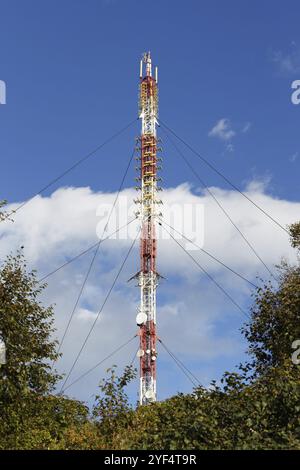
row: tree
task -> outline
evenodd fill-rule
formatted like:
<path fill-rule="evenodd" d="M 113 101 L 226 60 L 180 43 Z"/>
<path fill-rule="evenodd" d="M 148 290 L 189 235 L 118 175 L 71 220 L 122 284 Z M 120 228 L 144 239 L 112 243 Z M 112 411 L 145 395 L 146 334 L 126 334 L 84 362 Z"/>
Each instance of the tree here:
<path fill-rule="evenodd" d="M 116 374 L 115 366 L 114 366 L 106 371 L 111 374 L 110 375 L 109 379 L 100 381 L 99 387 L 101 394 L 95 396 L 95 404 L 93 408 L 93 416 L 97 423 L 100 432 L 106 444 L 110 449 L 113 444 L 116 445 L 115 439 L 117 435 L 117 441 L 123 441 L 124 437 L 123 433 L 130 427 L 133 410 L 129 403 L 128 397 L 125 390 L 130 381 L 132 381 L 136 376 L 136 370 L 131 366 L 126 366 L 123 373 L 119 378 Z"/>
<path fill-rule="evenodd" d="M 5 220 L 9 220 L 12 221 L 11 217 L 10 219 L 10 214 L 9 214 L 5 211 L 2 210 L 2 209 L 7 203 L 7 201 L 6 200 L 2 200 L 1 202 L 0 200 L 0 222 Z"/>
<path fill-rule="evenodd" d="M 300 223 L 294 223 L 296 224 L 292 224 L 289 228 L 290 232 L 291 242 L 292 247 L 297 248 L 299 251 L 300 249 Z"/>
<path fill-rule="evenodd" d="M 0 270 L 0 327 L 1 335 L 6 345 L 6 363 L 0 367 L 0 406 L 2 421 L 1 430 L 5 437 L 17 439 L 32 408 L 42 396 L 53 391 L 55 385 L 60 377 L 56 372 L 51 370 L 49 362 L 57 359 L 56 342 L 51 339 L 53 331 L 53 308 L 43 306 L 38 299 L 45 286 L 39 284 L 34 271 L 28 271 L 22 252 L 21 251 L 15 256 L 9 255 Z"/>
<path fill-rule="evenodd" d="M 30 398 L 28 397 L 22 399 L 22 405 L 9 406 L 1 427 L 0 449 L 65 449 L 92 448 L 89 446 L 94 445 L 97 432 L 94 426 L 89 420 L 89 410 L 84 404 L 78 401 L 64 397 L 52 395 L 53 394 L 41 395 L 32 394 Z M 16 406 L 16 413 L 13 412 Z"/>
<path fill-rule="evenodd" d="M 34 271 L 29 272 L 21 250 L 16 256 L 9 256 L 0 271 L 0 329 L 7 348 L 7 362 L 0 370 L 0 395 L 8 402 L 17 396 L 22 397 L 32 393 L 41 394 L 51 391 L 60 377 L 52 370 L 49 361 L 55 361 L 58 357 L 56 350 L 57 342 L 50 339 L 54 331 L 53 324 L 53 307 L 43 307 L 38 298 L 45 286 L 39 284 Z"/>
<path fill-rule="evenodd" d="M 0 221 L 4 220 L 5 216 L 5 213 L 1 210 L 2 208 L 6 203 L 6 201 L 0 201 Z"/>
<path fill-rule="evenodd" d="M 261 288 L 257 289 L 254 298 L 254 303 L 251 310 L 251 320 L 250 324 L 245 326 L 242 330 L 249 344 L 249 353 L 253 360 L 251 365 L 255 375 L 260 375 L 266 373 L 270 367 L 279 367 L 284 365 L 286 360 L 290 360 L 293 350 L 292 345 L 294 341 L 300 339 L 300 324 L 299 320 L 300 304 L 300 265 L 290 266 L 283 260 L 281 264 L 278 268 L 278 273 L 279 281 L 278 286 L 274 288 L 271 283 L 267 283 Z M 292 225 L 290 230 L 292 246 L 299 249 L 300 245 L 300 223 Z"/>

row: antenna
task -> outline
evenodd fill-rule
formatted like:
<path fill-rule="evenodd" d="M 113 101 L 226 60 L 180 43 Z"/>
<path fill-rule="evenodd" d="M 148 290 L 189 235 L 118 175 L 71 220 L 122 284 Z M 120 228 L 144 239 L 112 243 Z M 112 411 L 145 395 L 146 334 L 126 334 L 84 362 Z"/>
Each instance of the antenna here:
<path fill-rule="evenodd" d="M 156 332 L 156 292 L 159 275 L 156 270 L 157 248 L 156 229 L 155 225 L 158 214 L 156 206 L 162 202 L 157 197 L 157 191 L 161 189 L 157 185 L 158 178 L 157 155 L 158 150 L 156 131 L 158 108 L 157 68 L 155 70 L 155 80 L 152 76 L 152 67 L 151 54 L 148 52 L 144 53 L 140 65 L 139 116 L 141 120 L 141 134 L 138 138 L 138 149 L 140 153 L 138 159 L 140 164 L 137 168 L 139 175 L 137 179 L 140 183 L 140 197 L 135 201 L 139 206 L 138 212 L 141 226 L 140 251 L 140 270 L 137 275 L 140 292 L 140 305 L 136 320 L 139 330 L 140 345 L 137 355 L 140 361 L 140 389 L 139 396 L 141 406 L 156 401 L 156 364 L 157 352 L 156 343 L 157 339 Z M 146 72 L 143 77 L 143 63 L 146 63 Z"/>

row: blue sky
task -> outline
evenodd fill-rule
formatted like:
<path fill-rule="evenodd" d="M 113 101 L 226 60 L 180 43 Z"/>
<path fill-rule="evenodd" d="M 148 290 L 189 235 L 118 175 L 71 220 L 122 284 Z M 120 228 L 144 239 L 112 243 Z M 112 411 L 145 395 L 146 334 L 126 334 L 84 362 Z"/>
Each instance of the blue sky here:
<path fill-rule="evenodd" d="M 299 109 L 290 102 L 290 87 L 292 79 L 297 79 L 300 71 L 285 75 L 271 58 L 279 51 L 285 56 L 291 54 L 293 48 L 299 48 L 299 2 L 271 2 L 172 1 L 152 2 L 151 12 L 144 0 L 108 1 L 13 1 L 1 1 L 1 79 L 7 82 L 7 107 L 1 107 L 1 154 L 3 159 L 1 189 L 10 201 L 26 198 L 53 176 L 136 116 L 138 61 L 142 52 L 151 49 L 155 63 L 159 64 L 160 82 L 160 117 L 204 153 L 237 183 L 241 184 L 253 174 L 264 175 L 271 173 L 273 189 L 280 196 L 297 199 L 299 183 L 295 166 L 288 161 L 299 150 Z M 102 155 L 74 172 L 63 183 L 112 189 L 116 183 L 114 172 L 116 161 Z M 252 124 L 251 134 L 237 136 L 234 155 L 223 155 L 223 146 L 207 137 L 209 129 L 222 117 L 230 118 L 234 126 L 240 130 L 248 121 Z M 185 167 L 182 174 L 179 163 L 170 155 L 166 164 L 165 178 L 168 185 L 180 183 L 183 176 L 190 177 Z M 132 141 L 132 134 L 122 143 L 120 160 Z M 215 176 L 201 168 L 211 183 L 216 183 Z"/>
<path fill-rule="evenodd" d="M 239 1 L 202 1 L 86 0 L 42 0 L 2 0 L 0 6 L 1 21 L 0 40 L 0 79 L 7 83 L 7 104 L 0 107 L 1 197 L 11 202 L 24 201 L 73 163 L 137 116 L 137 95 L 139 63 L 142 52 L 151 50 L 154 63 L 159 66 L 160 118 L 196 148 L 236 184 L 243 189 L 252 180 L 265 182 L 264 193 L 273 200 L 299 201 L 299 176 L 300 146 L 299 141 L 300 107 L 291 104 L 291 82 L 300 78 L 299 2 Z M 89 187 L 94 191 L 115 192 L 140 127 L 137 122 L 130 130 L 48 190 L 45 197 L 62 186 Z M 166 142 L 164 156 L 164 186 L 171 188 L 187 182 L 197 187 L 197 181 Z M 240 352 L 226 360 L 202 363 L 203 376 L 210 376 L 238 362 L 241 357 Z M 190 155 L 191 160 L 207 184 L 228 191 L 228 185 Z M 176 391 L 176 380 L 173 376 L 173 388 L 165 384 L 165 395 Z M 231 321 L 233 335 L 238 335 L 239 322 Z M 134 184 L 133 170 L 126 181 L 127 188 Z M 217 324 L 216 335 L 220 334 L 225 325 Z M 248 296 L 242 302 L 249 304 Z M 280 230 L 272 225 L 270 230 Z M 81 390 L 79 396 L 86 398 Z"/>

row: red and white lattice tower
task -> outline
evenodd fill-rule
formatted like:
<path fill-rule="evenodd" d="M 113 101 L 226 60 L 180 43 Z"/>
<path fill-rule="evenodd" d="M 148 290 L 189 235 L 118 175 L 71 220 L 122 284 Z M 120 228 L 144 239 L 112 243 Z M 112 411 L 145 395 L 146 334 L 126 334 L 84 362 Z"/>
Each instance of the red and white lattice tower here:
<path fill-rule="evenodd" d="M 141 224 L 140 257 L 140 270 L 138 277 L 141 294 L 139 311 L 137 315 L 137 323 L 139 327 L 140 347 L 138 354 L 140 361 L 140 404 L 147 404 L 156 401 L 156 360 L 157 356 L 156 343 L 156 290 L 159 275 L 156 270 L 157 244 L 155 226 L 158 213 L 158 206 L 162 202 L 157 198 L 157 193 L 160 189 L 157 184 L 160 179 L 156 173 L 160 168 L 157 164 L 161 159 L 156 156 L 159 150 L 156 130 L 158 111 L 157 66 L 155 70 L 155 77 L 152 76 L 152 68 L 150 52 L 145 54 L 140 64 L 139 117 L 141 121 L 141 134 L 138 138 L 139 155 L 136 159 L 141 163 L 137 168 L 139 175 L 136 179 L 141 183 L 137 188 L 140 192 L 140 198 L 135 201 L 139 206 L 139 213 Z"/>

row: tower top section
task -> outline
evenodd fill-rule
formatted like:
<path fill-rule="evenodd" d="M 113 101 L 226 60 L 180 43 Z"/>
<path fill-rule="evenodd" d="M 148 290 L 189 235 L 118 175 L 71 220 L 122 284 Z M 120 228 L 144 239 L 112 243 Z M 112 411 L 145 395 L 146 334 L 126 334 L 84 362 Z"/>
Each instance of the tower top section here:
<path fill-rule="evenodd" d="M 152 64 L 151 55 L 150 51 L 144 53 L 142 58 L 140 62 L 140 79 L 142 80 L 148 77 L 152 77 Z M 159 68 L 155 67 L 155 80 L 157 84 L 158 78 L 158 69 Z"/>

